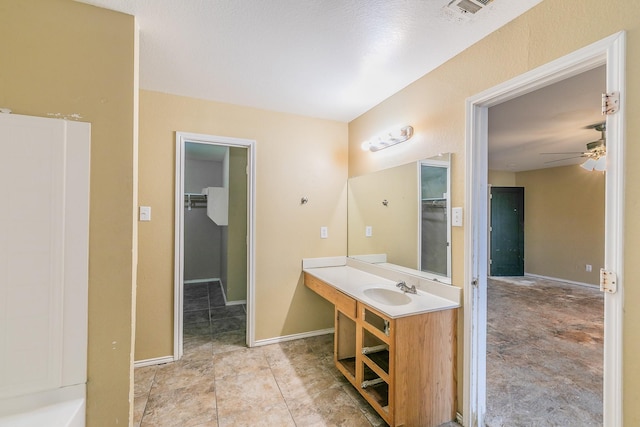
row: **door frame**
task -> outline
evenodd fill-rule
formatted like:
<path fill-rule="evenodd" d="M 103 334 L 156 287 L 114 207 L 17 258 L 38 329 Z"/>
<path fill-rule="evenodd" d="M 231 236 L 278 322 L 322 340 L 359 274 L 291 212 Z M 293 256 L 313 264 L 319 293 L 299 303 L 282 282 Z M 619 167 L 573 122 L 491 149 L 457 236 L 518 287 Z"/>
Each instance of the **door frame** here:
<path fill-rule="evenodd" d="M 250 347 L 255 345 L 255 228 L 256 148 L 256 141 L 252 140 L 184 132 L 176 132 L 175 206 L 174 271 L 174 360 L 179 360 L 183 354 L 183 302 L 184 294 L 182 286 L 184 271 L 184 203 L 185 148 L 186 142 L 193 143 L 245 148 L 247 149 L 247 291 L 247 315 L 246 344 Z"/>
<path fill-rule="evenodd" d="M 623 418 L 622 403 L 622 356 L 624 220 L 624 195 L 625 63 L 626 33 L 622 31 L 471 97 L 466 100 L 466 206 L 469 214 L 465 216 L 465 241 L 464 304 L 463 422 L 465 426 L 483 426 L 486 409 L 486 341 L 488 242 L 488 108 L 602 65 L 606 65 L 606 92 L 620 92 L 620 110 L 615 114 L 607 116 L 607 166 L 605 190 L 605 257 L 604 268 L 617 273 L 617 293 L 604 293 L 603 426 L 608 427 L 621 426 Z"/>

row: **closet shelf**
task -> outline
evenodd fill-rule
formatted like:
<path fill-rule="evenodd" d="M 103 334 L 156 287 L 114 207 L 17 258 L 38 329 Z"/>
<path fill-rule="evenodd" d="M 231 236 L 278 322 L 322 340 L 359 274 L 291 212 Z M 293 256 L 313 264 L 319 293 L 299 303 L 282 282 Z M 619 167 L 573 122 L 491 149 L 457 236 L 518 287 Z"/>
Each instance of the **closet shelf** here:
<path fill-rule="evenodd" d="M 184 193 L 184 207 L 188 209 L 199 208 L 207 208 L 207 194 L 191 193 Z"/>

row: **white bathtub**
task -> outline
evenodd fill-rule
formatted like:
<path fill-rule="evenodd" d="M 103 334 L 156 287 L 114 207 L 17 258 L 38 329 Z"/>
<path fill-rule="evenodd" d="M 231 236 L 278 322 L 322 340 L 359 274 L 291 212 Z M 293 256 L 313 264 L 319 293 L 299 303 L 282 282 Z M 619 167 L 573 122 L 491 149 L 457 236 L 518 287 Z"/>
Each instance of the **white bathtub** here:
<path fill-rule="evenodd" d="M 85 427 L 86 404 L 85 399 L 85 384 L 76 386 L 66 387 L 55 390 L 0 401 L 0 427 Z"/>

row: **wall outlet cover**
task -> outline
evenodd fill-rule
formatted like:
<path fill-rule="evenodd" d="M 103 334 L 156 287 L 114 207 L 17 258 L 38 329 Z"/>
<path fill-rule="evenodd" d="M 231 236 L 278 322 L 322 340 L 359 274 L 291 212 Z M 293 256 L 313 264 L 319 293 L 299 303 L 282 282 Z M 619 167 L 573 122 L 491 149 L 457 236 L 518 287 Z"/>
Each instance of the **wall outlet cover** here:
<path fill-rule="evenodd" d="M 139 211 L 139 220 L 142 221 L 150 221 L 151 219 L 151 207 L 149 206 L 140 206 Z"/>

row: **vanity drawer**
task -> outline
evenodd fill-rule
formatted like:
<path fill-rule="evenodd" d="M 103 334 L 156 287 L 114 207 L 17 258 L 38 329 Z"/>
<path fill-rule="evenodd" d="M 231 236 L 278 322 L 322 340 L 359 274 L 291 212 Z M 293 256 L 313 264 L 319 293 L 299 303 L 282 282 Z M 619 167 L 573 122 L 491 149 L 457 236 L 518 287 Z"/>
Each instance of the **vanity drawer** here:
<path fill-rule="evenodd" d="M 338 310 L 353 319 L 356 319 L 356 301 L 352 298 L 348 296 L 322 281 L 306 273 L 304 275 L 304 282 L 306 286 L 327 300 L 335 305 Z"/>

